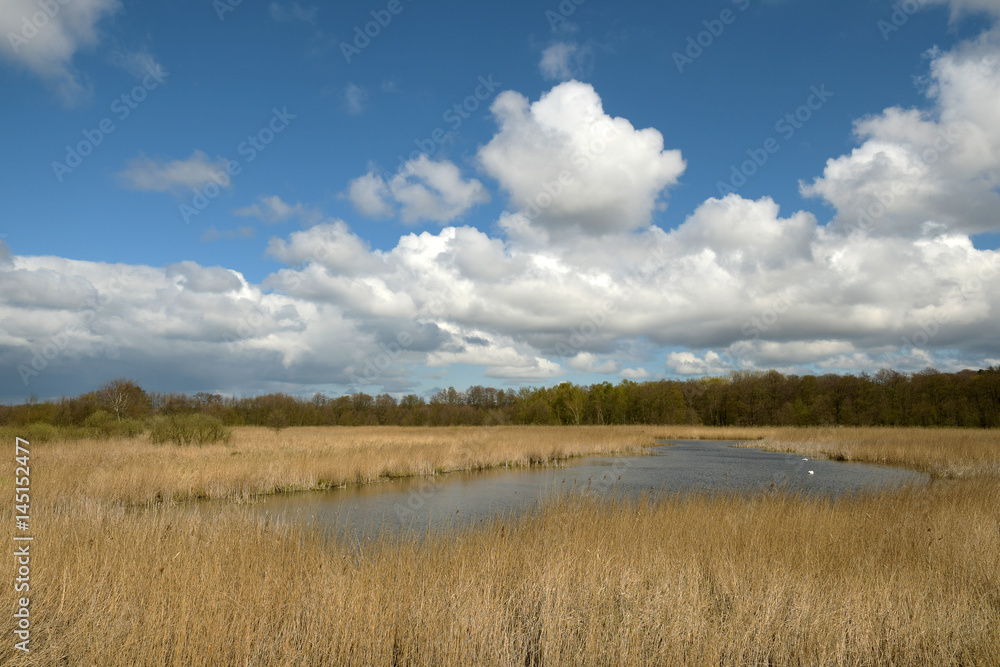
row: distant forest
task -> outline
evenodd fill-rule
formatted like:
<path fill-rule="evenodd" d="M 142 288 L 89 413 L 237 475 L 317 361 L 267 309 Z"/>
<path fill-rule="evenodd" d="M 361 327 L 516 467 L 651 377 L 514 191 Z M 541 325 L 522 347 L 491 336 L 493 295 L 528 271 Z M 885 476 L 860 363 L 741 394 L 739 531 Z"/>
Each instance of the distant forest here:
<path fill-rule="evenodd" d="M 984 428 L 1000 428 L 1000 365 L 983 370 L 943 373 L 930 369 L 910 375 L 884 369 L 873 374 L 806 376 L 785 375 L 776 371 L 737 371 L 727 376 L 675 381 L 603 383 L 581 386 L 565 383 L 552 387 L 509 389 L 473 386 L 462 392 L 449 387 L 427 399 L 411 394 L 399 399 L 391 395 L 358 393 L 332 398 L 318 393 L 307 400 L 282 393 L 238 398 L 206 393 L 192 395 L 148 392 L 130 379 L 115 379 L 82 396 L 42 402 L 30 400 L 21 405 L 0 406 L 0 427 L 45 423 L 57 426 L 82 426 L 103 419 L 144 420 L 160 415 L 208 414 L 231 426 L 256 425 L 274 428 L 327 425 L 413 425 L 420 426 L 523 424 L 684 424 L 754 426 L 950 426 Z"/>

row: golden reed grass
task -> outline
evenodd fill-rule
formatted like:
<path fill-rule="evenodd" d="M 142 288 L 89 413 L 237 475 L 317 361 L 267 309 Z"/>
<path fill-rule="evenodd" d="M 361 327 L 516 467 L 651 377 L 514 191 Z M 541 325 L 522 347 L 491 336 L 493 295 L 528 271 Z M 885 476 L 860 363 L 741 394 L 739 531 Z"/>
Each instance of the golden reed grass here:
<path fill-rule="evenodd" d="M 150 444 L 146 438 L 78 441 L 37 446 L 34 456 L 38 471 L 36 482 L 49 498 L 83 497 L 129 505 L 199 498 L 244 499 L 259 495 L 372 483 L 389 478 L 501 467 L 518 467 L 552 462 L 572 457 L 611 453 L 640 453 L 643 447 L 655 444 L 659 431 L 652 427 L 500 427 L 309 427 L 284 429 L 278 433 L 262 427 L 237 428 L 230 443 L 188 447 Z"/>
<path fill-rule="evenodd" d="M 1000 477 L 1000 430 L 879 428 L 804 428 L 782 430 L 765 436 L 763 443 L 755 444 L 776 451 L 787 451 L 838 460 L 901 466 L 929 473 L 934 477 L 955 479 L 987 476 Z"/>
<path fill-rule="evenodd" d="M 898 466 L 926 472 L 936 478 L 967 478 L 981 476 L 1000 477 L 1000 430 L 990 429 L 867 427 L 735 427 L 665 426 L 660 429 L 661 437 L 669 439 L 709 439 L 746 441 L 741 446 L 785 452 L 806 454 L 818 458 Z"/>
<path fill-rule="evenodd" d="M 183 505 L 120 506 L 143 498 L 91 480 L 89 471 L 72 472 L 56 446 L 32 459 L 33 485 L 41 503 L 33 518 L 38 549 L 32 564 L 33 652 L 27 657 L 14 654 L 11 617 L 0 620 L 0 665 L 337 665 L 341 664 L 548 665 L 745 665 L 1000 665 L 1000 485 L 990 472 L 996 459 L 996 440 L 964 440 L 963 432 L 908 430 L 902 438 L 928 438 L 955 454 L 941 457 L 919 444 L 908 451 L 917 466 L 951 460 L 965 471 L 961 480 L 935 479 L 927 486 L 830 500 L 778 494 L 749 496 L 685 495 L 648 502 L 563 496 L 530 516 L 416 540 L 389 538 L 363 545 L 332 539 L 308 527 L 267 523 L 235 503 L 208 516 Z M 700 431 L 669 428 L 654 433 L 675 438 L 765 436 L 774 442 L 823 443 L 824 433 L 783 429 L 779 433 Z M 243 431 L 227 448 L 252 451 L 252 442 L 296 435 L 283 431 L 277 438 Z M 198 464 L 195 458 L 161 461 L 160 475 L 176 474 Z M 448 439 L 443 429 L 408 432 L 429 447 Z M 615 436 L 641 443 L 655 431 L 624 429 Z M 556 431 L 529 428 L 520 442 L 541 441 Z M 897 442 L 889 431 L 870 440 L 890 453 Z M 44 469 L 56 463 L 75 481 L 65 485 Z M 223 454 L 196 449 L 224 471 Z M 319 447 L 322 431 L 301 440 L 302 448 Z M 5 581 L 13 581 L 13 559 L 4 560 Z M 0 521 L 12 525 L 12 508 L 2 507 Z M 864 451 L 864 433 L 856 433 L 858 451 Z"/>

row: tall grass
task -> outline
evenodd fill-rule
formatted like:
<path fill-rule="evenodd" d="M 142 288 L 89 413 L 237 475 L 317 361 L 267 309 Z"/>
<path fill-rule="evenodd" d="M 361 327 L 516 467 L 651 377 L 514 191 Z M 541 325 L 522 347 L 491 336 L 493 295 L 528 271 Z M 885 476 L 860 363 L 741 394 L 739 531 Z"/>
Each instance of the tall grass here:
<path fill-rule="evenodd" d="M 926 472 L 937 478 L 955 479 L 983 476 L 1000 477 L 1000 429 L 963 429 L 879 428 L 780 428 L 759 430 L 761 441 L 745 443 L 750 447 L 805 454 L 818 458 L 899 466 Z"/>
<path fill-rule="evenodd" d="M 525 520 L 504 519 L 457 534 L 444 532 L 421 541 L 383 539 L 367 545 L 333 541 L 310 529 L 266 523 L 236 506 L 207 518 L 175 505 L 129 511 L 89 501 L 37 513 L 38 557 L 33 563 L 34 648 L 31 662 L 13 656 L 10 615 L 0 620 L 0 663 L 15 665 L 390 665 L 620 665 L 791 664 L 995 665 L 1000 654 L 1000 576 L 998 572 L 1000 487 L 982 479 L 833 501 L 784 496 L 674 497 L 654 503 L 562 497 Z M 12 559 L 4 559 L 4 577 L 13 577 Z"/>
<path fill-rule="evenodd" d="M 43 445 L 36 450 L 38 484 L 50 491 L 52 498 L 85 497 L 129 505 L 198 498 L 243 499 L 271 493 L 321 489 L 353 484 L 366 484 L 393 477 L 437 474 L 450 471 L 543 464 L 572 457 L 617 452 L 639 453 L 644 446 L 655 444 L 659 431 L 652 427 L 471 427 L 429 428 L 411 427 L 310 427 L 285 429 L 278 433 L 263 427 L 235 428 L 230 442 L 189 447 L 152 443 L 148 439 L 88 440 Z"/>
<path fill-rule="evenodd" d="M 15 653 L 10 613 L 0 621 L 0 665 L 335 665 L 346 664 L 521 665 L 801 665 L 1000 665 L 1000 486 L 995 475 L 998 453 L 995 433 L 951 430 L 608 428 L 504 428 L 480 429 L 286 429 L 237 429 L 230 444 L 193 447 L 154 445 L 143 439 L 46 443 L 32 449 L 32 654 Z M 756 445 L 942 471 L 929 485 L 832 499 L 808 496 L 690 494 L 653 501 L 560 496 L 525 518 L 506 517 L 462 531 L 442 531 L 422 540 L 385 536 L 361 543 L 332 537 L 308 526 L 271 523 L 234 502 L 207 514 L 186 505 L 151 501 L 205 496 L 232 499 L 278 490 L 375 481 L 388 476 L 537 463 L 574 455 L 638 449 L 659 437 L 752 439 Z M 13 582 L 15 561 L 8 557 L 0 567 L 4 581 Z M 0 523 L 13 524 L 13 508 L 0 504 Z M 12 498 L 12 478 L 1 473 L 0 492 Z"/>

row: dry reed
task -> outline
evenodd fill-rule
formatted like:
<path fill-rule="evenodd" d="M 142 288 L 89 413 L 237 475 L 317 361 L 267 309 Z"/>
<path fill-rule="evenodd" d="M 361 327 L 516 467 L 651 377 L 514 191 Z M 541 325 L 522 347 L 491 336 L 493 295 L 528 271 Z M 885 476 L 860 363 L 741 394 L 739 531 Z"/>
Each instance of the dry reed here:
<path fill-rule="evenodd" d="M 746 443 L 746 446 L 786 452 L 805 454 L 818 458 L 899 466 L 926 472 L 937 478 L 953 479 L 977 477 L 1000 477 L 1000 431 L 993 429 L 849 428 L 780 428 L 776 429 L 761 429 L 755 435 L 763 440 Z"/>
<path fill-rule="evenodd" d="M 36 519 L 42 535 L 35 570 L 33 662 L 13 658 L 10 639 L 0 649 L 0 663 L 18 665 L 291 665 L 390 664 L 497 665 L 800 664 L 991 665 L 1000 657 L 1000 531 L 997 524 L 1000 490 L 995 484 L 976 480 L 828 502 L 785 496 L 676 497 L 653 503 L 563 497 L 523 521 L 505 520 L 457 534 L 441 533 L 423 541 L 384 540 L 368 546 L 328 540 L 314 530 L 265 523 L 236 506 L 207 518 L 181 507 L 126 510 L 92 502 L 41 512 Z M 11 619 L 0 621 L 4 636 L 11 638 Z"/>
<path fill-rule="evenodd" d="M 279 433 L 260 427 L 238 428 L 228 444 L 183 447 L 167 444 L 153 445 L 145 438 L 60 442 L 37 446 L 34 456 L 39 471 L 37 482 L 53 498 L 85 497 L 128 505 L 207 498 L 245 499 L 274 493 L 322 489 L 354 484 L 366 484 L 396 477 L 439 474 L 443 472 L 544 464 L 572 457 L 611 453 L 640 453 L 643 447 L 655 444 L 660 430 L 650 427 L 503 427 L 432 428 L 382 427 L 310 427 L 285 429 Z"/>
<path fill-rule="evenodd" d="M 241 431 L 227 448 L 145 450 L 139 442 L 61 445 L 33 454 L 35 556 L 32 562 L 32 654 L 15 655 L 10 614 L 0 621 L 0 663 L 15 665 L 338 665 L 342 664 L 529 665 L 763 664 L 774 665 L 1000 665 L 1000 485 L 992 474 L 997 458 L 995 433 L 936 430 L 749 430 L 724 432 L 667 427 L 656 429 L 518 429 L 358 430 L 355 435 L 289 430 L 274 438 L 259 430 Z M 764 437 L 767 447 L 800 441 L 813 452 L 922 466 L 957 465 L 963 479 L 935 479 L 926 487 L 831 499 L 785 495 L 685 495 L 650 502 L 562 496 L 522 519 L 504 518 L 463 532 L 444 531 L 421 541 L 390 537 L 366 545 L 336 540 L 308 527 L 268 523 L 236 504 L 206 515 L 182 505 L 121 506 L 151 498 L 135 489 L 150 483 L 163 495 L 203 488 L 227 498 L 305 475 L 312 466 L 330 465 L 328 475 L 432 473 L 439 468 L 490 461 L 518 465 L 572 453 L 585 440 L 598 451 L 641 445 L 656 437 L 694 438 L 707 436 L 738 439 Z M 234 483 L 256 466 L 268 469 L 272 481 Z M 85 460 L 103 444 L 112 455 L 92 464 Z M 8 583 L 15 577 L 12 557 L 1 568 Z M 0 521 L 12 525 L 12 508 L 0 506 Z M 105 479 L 94 472 L 101 464 L 111 467 Z M 114 455 L 124 457 L 116 477 Z"/>

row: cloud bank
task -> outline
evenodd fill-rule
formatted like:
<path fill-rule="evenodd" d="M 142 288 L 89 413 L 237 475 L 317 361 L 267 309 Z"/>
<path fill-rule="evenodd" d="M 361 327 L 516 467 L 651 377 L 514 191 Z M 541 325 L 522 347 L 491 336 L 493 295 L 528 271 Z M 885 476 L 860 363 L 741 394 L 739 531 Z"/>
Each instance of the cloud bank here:
<path fill-rule="evenodd" d="M 949 51 L 930 53 L 924 109 L 890 108 L 856 121 L 857 148 L 829 160 L 821 174 L 801 185 L 802 193 L 825 200 L 835 212 L 827 223 L 803 211 L 784 211 L 768 196 L 753 201 L 734 194 L 702 202 L 677 228 L 665 230 L 649 223 L 685 169 L 685 160 L 660 131 L 608 115 L 594 87 L 572 80 L 557 85 L 534 102 L 511 90 L 498 95 L 491 109 L 498 130 L 476 154 L 476 165 L 507 199 L 493 233 L 453 222 L 490 197 L 486 186 L 450 161 L 418 157 L 388 177 L 371 170 L 349 184 L 348 198 L 363 216 L 441 223 L 439 231 L 405 234 L 388 250 L 373 249 L 344 220 L 325 218 L 314 209 L 268 196 L 237 212 L 273 222 L 300 219 L 306 227 L 269 241 L 268 255 L 284 266 L 256 285 L 233 269 L 183 262 L 160 268 L 19 255 L 0 243 L 0 366 L 13 396 L 31 390 L 43 396 L 89 389 L 71 381 L 124 374 L 153 377 L 178 388 L 240 391 L 329 389 L 408 392 L 449 367 L 467 367 L 502 382 L 542 382 L 575 377 L 629 379 L 726 373 L 733 369 L 773 368 L 793 372 L 982 367 L 1000 361 L 1000 252 L 976 249 L 969 235 L 1000 229 L 1000 43 L 992 30 Z M 142 157 L 122 174 L 138 190 L 167 191 L 204 182 L 215 165 L 198 153 L 174 164 Z M 992 9 L 995 3 L 955 3 L 955 9 Z"/>

